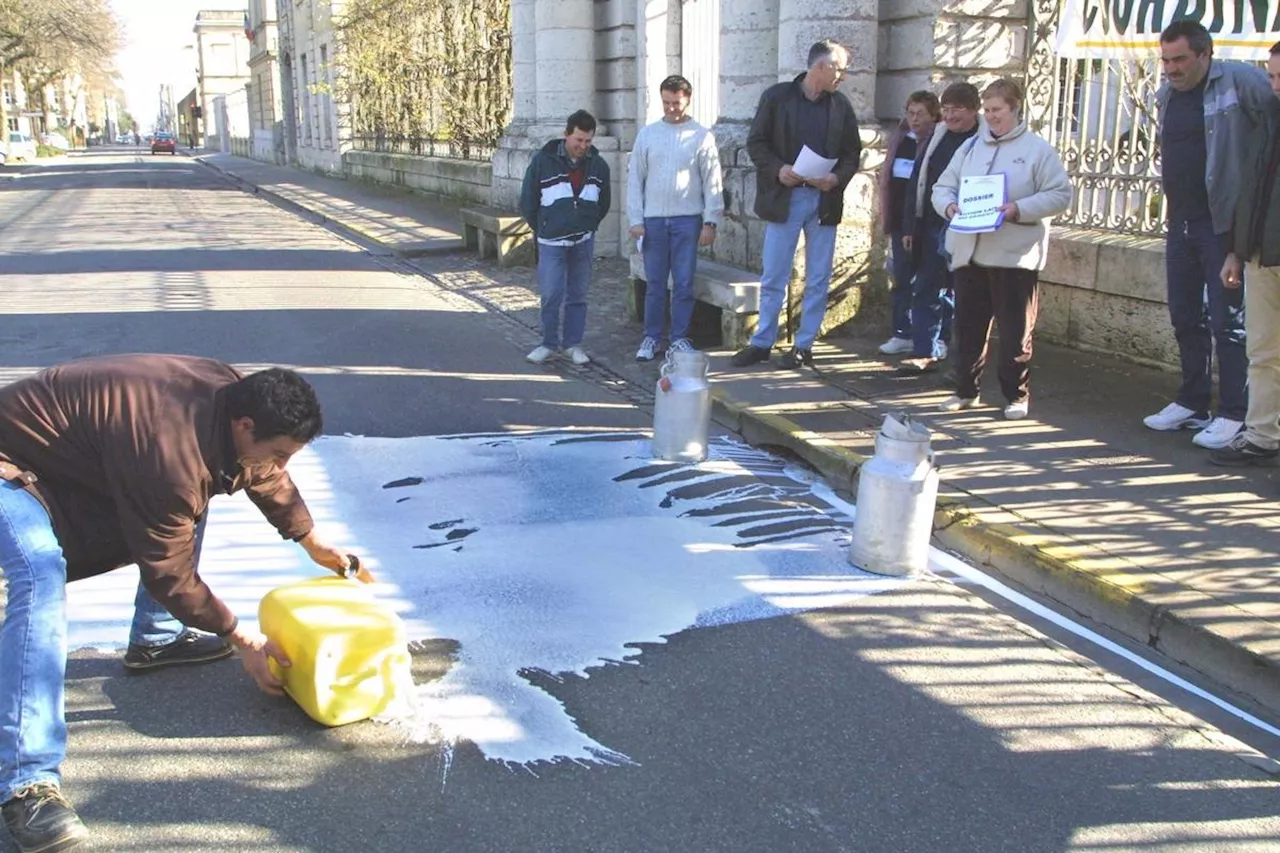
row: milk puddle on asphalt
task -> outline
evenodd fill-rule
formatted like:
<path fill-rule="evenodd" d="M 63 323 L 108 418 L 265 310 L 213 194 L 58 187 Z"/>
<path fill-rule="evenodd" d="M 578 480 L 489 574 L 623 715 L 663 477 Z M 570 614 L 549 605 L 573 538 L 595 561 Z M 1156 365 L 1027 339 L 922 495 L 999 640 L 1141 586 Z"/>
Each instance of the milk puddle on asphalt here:
<path fill-rule="evenodd" d="M 659 643 L 684 629 L 734 623 L 842 605 L 909 582 L 861 572 L 846 561 L 853 509 L 807 470 L 730 439 L 714 439 L 708 461 L 694 466 L 653 460 L 644 433 L 537 432 L 404 438 L 323 437 L 295 457 L 289 467 L 326 541 L 360 555 L 380 579 L 375 592 L 405 619 L 411 641 L 447 639 L 458 643 L 457 659 L 444 677 L 415 687 L 415 715 L 400 722 L 414 738 L 445 744 L 471 740 L 490 760 L 531 767 L 543 761 L 626 764 L 629 758 L 583 733 L 559 701 L 524 677 L 528 671 L 586 676 L 590 668 L 633 661 L 637 643 Z M 258 600 L 279 584 L 322 574 L 299 547 L 282 541 L 242 493 L 212 502 L 200 570 L 206 581 L 246 623 L 256 623 Z M 121 648 L 126 643 L 137 574 L 124 570 L 69 585 L 70 648 Z M 948 576 L 1000 585 L 960 561 L 934 551 L 935 567 Z"/>

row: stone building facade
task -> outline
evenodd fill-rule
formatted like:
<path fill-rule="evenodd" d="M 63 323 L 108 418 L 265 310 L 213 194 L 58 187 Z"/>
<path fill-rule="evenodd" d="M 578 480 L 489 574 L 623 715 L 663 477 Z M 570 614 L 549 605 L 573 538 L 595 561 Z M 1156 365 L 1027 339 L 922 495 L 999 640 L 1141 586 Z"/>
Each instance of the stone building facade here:
<path fill-rule="evenodd" d="M 218 142 L 215 136 L 215 98 L 242 91 L 251 81 L 249 66 L 250 50 L 245 31 L 245 10 L 207 10 L 198 12 L 194 27 L 198 67 L 197 99 L 202 112 L 196 123 L 207 147 L 217 147 Z"/>
<path fill-rule="evenodd" d="M 279 163 L 285 162 L 282 97 L 279 61 L 279 37 L 277 21 L 277 0 L 248 0 L 246 33 L 250 41 L 250 54 L 248 64 L 252 80 L 248 99 L 252 156 L 257 159 Z"/>
<path fill-rule="evenodd" d="M 745 148 L 746 134 L 763 89 L 803 73 L 810 44 L 831 37 L 849 47 L 851 67 L 843 86 L 861 122 L 864 147 L 863 169 L 846 190 L 844 221 L 839 232 L 831 320 L 846 319 L 860 304 L 866 282 L 880 279 L 884 247 L 877 234 L 876 170 L 884 159 L 885 131 L 895 125 L 910 91 L 925 88 L 940 92 L 952 80 L 968 79 L 979 85 L 1004 74 L 1023 74 L 1028 16 L 1027 0 L 512 0 L 514 118 L 493 159 L 492 204 L 513 209 L 529 156 L 549 138 L 562 134 L 564 120 L 574 109 L 587 108 L 602 122 L 596 144 L 612 167 L 616 205 L 601 231 L 596 250 L 606 256 L 630 252 L 618 212 L 625 207 L 626 157 L 639 126 L 661 117 L 658 83 L 669 74 L 681 73 L 694 84 L 694 116 L 715 130 L 725 167 L 726 217 L 710 256 L 726 264 L 759 270 L 765 224 L 753 215 L 755 175 Z"/>
<path fill-rule="evenodd" d="M 284 128 L 288 160 L 306 168 L 338 173 L 343 171 L 343 153 L 350 145 L 342 129 L 343 112 L 333 96 L 337 75 L 336 68 L 337 46 L 334 22 L 341 19 L 344 5 L 342 0 L 279 0 L 278 7 L 281 59 L 282 101 L 285 124 Z"/>

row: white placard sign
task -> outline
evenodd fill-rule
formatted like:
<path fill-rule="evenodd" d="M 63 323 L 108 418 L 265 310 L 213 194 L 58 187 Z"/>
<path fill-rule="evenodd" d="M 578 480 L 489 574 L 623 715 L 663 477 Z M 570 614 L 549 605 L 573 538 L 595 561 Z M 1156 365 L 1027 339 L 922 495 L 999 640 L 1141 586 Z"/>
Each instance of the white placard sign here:
<path fill-rule="evenodd" d="M 1003 172 L 989 175 L 962 177 L 957 204 L 959 211 L 952 219 L 949 227 L 954 231 L 970 233 L 992 232 L 1001 227 L 1005 218 L 1001 208 L 1006 202 L 1006 177 Z"/>

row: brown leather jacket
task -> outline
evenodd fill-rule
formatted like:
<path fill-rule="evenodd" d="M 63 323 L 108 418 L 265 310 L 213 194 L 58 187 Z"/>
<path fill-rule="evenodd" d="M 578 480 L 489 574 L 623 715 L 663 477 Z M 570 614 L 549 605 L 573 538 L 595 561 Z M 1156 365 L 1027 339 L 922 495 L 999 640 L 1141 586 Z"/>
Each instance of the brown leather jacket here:
<path fill-rule="evenodd" d="M 0 389 L 0 459 L 36 476 L 29 487 L 48 508 L 68 565 L 67 580 L 81 579 L 136 562 L 146 589 L 185 625 L 219 634 L 233 627 L 234 615 L 200 578 L 195 563 L 195 527 L 214 494 L 229 494 L 242 488 L 284 538 L 297 540 L 311 531 L 312 518 L 287 473 L 269 464 L 245 470 L 237 461 L 225 406 L 225 388 L 241 377 L 231 366 L 209 359 L 166 355 L 125 355 L 77 361 L 54 367 Z"/>

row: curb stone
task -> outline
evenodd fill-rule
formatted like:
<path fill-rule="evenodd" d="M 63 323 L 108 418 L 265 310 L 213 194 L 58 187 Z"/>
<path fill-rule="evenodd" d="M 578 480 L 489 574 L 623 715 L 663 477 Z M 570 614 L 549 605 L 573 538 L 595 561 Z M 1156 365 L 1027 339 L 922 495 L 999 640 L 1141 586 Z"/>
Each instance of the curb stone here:
<path fill-rule="evenodd" d="M 1200 672 L 1208 678 L 1271 709 L 1280 711 L 1280 664 L 1185 616 L 1146 597 L 1153 573 L 1085 546 L 1045 548 L 1035 542 L 1060 542 L 1062 538 L 1031 522 L 1003 523 L 981 520 L 980 513 L 997 507 L 944 483 L 935 514 L 934 543 L 956 552 L 975 563 Z M 850 451 L 778 414 L 759 413 L 718 390 L 713 392 L 713 418 L 723 427 L 739 434 L 751 444 L 771 444 L 790 449 L 819 471 L 838 491 L 856 494 L 858 469 L 869 457 Z"/>

